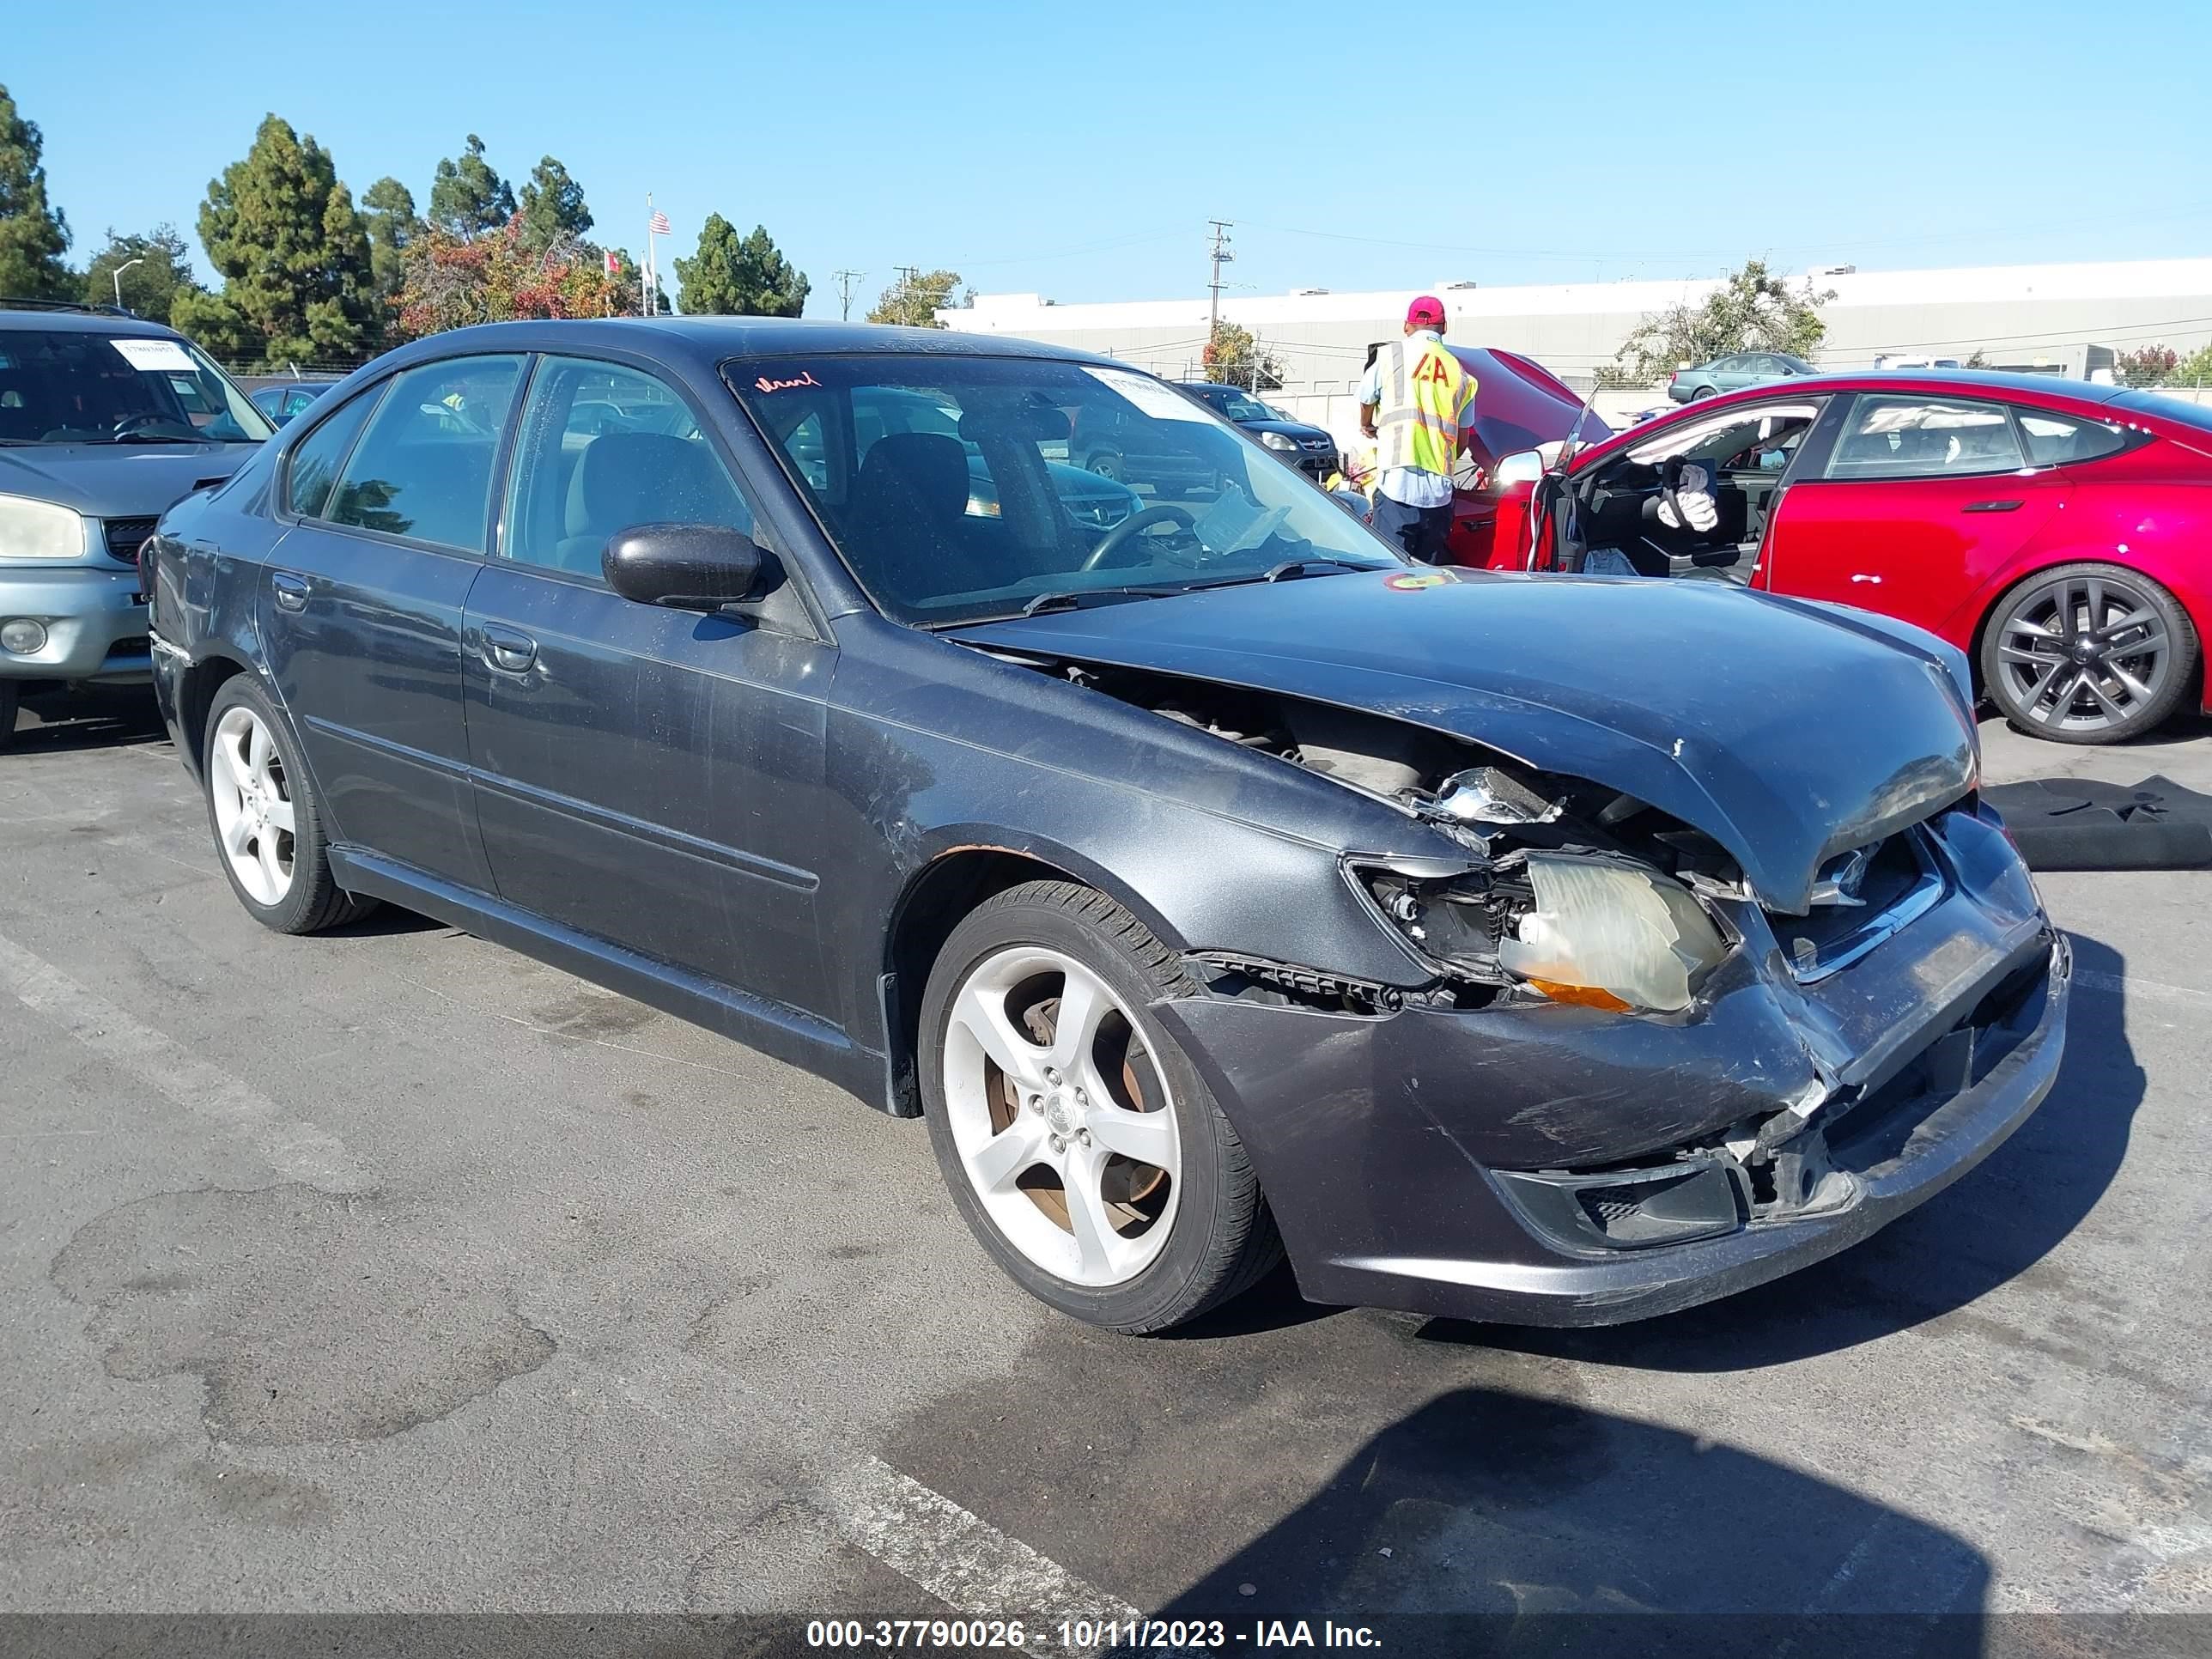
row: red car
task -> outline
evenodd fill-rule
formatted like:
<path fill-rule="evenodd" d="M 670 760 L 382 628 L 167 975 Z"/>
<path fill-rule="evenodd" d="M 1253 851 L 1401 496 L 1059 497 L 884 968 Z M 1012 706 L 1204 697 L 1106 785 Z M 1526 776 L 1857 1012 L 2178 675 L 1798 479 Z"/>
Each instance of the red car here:
<path fill-rule="evenodd" d="M 2106 743 L 2141 735 L 2187 701 L 2212 708 L 2199 635 L 2212 614 L 2212 410 L 2136 390 L 1996 373 L 1931 371 L 1796 378 L 1709 398 L 1583 448 L 1548 473 L 1534 454 L 1489 457 L 1484 489 L 1461 495 L 1452 544 L 1461 562 L 1498 568 L 1724 575 L 1781 595 L 1852 605 L 1923 626 L 1968 653 L 1984 694 L 2020 728 L 2065 743 Z M 1570 430 L 1577 412 L 1562 405 L 1548 437 Z"/>

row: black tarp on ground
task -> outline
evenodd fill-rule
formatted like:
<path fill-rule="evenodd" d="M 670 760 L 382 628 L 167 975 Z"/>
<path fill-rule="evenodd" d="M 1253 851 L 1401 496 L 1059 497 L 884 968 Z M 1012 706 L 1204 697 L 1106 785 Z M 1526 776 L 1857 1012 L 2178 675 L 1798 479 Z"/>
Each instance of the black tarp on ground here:
<path fill-rule="evenodd" d="M 2195 868 L 2212 866 L 2212 797 L 2190 790 L 2161 775 L 2154 775 L 2132 787 L 2075 778 L 2045 779 L 1990 787 L 1983 798 L 2000 812 L 2029 867 L 2044 871 Z"/>

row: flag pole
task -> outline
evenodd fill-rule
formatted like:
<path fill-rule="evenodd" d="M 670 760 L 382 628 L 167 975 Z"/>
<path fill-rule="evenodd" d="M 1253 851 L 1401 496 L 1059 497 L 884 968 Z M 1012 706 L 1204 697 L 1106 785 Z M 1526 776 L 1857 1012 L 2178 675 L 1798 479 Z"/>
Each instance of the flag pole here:
<path fill-rule="evenodd" d="M 653 289 L 657 281 L 652 228 L 653 196 L 650 191 L 647 195 L 647 232 L 646 242 L 646 260 L 641 284 L 641 314 L 648 318 L 653 314 Z"/>

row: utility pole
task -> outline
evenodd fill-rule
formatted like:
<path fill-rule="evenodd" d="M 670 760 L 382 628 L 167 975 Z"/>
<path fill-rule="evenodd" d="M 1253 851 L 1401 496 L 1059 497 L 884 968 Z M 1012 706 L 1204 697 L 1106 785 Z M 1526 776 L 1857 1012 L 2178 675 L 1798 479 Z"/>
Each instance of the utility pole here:
<path fill-rule="evenodd" d="M 841 297 L 841 320 L 848 320 L 853 288 L 866 274 L 863 271 L 851 269 L 840 269 L 833 274 L 840 287 Z"/>
<path fill-rule="evenodd" d="M 1235 256 L 1231 248 L 1227 233 L 1231 228 L 1233 222 L 1209 220 L 1212 233 L 1211 251 L 1212 273 L 1209 287 L 1212 295 L 1207 345 L 1211 349 L 1218 334 L 1220 294 L 1224 285 L 1221 278 L 1221 267 L 1225 263 L 1233 262 Z"/>

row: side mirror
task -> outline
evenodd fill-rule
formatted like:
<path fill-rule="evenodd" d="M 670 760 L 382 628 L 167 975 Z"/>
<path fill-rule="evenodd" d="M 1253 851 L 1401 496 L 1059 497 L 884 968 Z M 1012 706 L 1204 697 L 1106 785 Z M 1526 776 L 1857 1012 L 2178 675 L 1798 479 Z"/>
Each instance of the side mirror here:
<path fill-rule="evenodd" d="M 698 524 L 653 523 L 631 526 L 610 538 L 602 553 L 602 571 L 611 588 L 622 597 L 642 604 L 708 612 L 757 596 L 775 562 L 743 533 L 726 526 Z"/>

